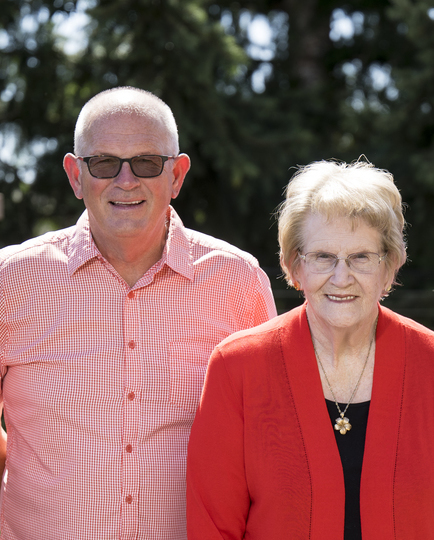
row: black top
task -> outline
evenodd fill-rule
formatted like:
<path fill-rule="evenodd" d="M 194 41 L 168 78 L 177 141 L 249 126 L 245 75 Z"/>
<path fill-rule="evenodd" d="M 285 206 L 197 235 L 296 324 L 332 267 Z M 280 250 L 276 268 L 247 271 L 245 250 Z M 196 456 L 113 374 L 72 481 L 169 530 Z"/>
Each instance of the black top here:
<path fill-rule="evenodd" d="M 345 414 L 353 428 L 344 435 L 341 435 L 339 431 L 334 430 L 343 468 L 345 487 L 345 525 L 344 540 L 362 540 L 361 532 L 360 509 L 360 484 L 366 432 L 370 402 L 367 402 L 351 404 Z M 336 405 L 333 401 L 326 400 L 328 411 L 332 422 L 333 430 L 337 418 L 339 418 L 339 414 Z M 347 404 L 339 404 L 343 412 Z"/>

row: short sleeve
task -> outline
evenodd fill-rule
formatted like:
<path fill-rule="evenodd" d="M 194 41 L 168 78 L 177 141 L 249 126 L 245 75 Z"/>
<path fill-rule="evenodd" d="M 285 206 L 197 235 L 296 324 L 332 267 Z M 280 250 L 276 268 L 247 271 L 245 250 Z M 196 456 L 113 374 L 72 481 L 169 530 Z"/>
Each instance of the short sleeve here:
<path fill-rule="evenodd" d="M 3 288 L 0 282 L 0 403 L 2 402 L 1 387 L 1 381 L 6 371 L 4 364 L 4 360 L 5 350 L 7 342 L 8 331 L 7 330 L 7 322 L 6 305 L 5 301 Z"/>
<path fill-rule="evenodd" d="M 253 315 L 252 325 L 256 326 L 265 322 L 275 317 L 277 313 L 274 299 L 269 278 L 263 270 L 258 266 L 256 273 L 254 292 L 252 300 L 252 317 Z"/>

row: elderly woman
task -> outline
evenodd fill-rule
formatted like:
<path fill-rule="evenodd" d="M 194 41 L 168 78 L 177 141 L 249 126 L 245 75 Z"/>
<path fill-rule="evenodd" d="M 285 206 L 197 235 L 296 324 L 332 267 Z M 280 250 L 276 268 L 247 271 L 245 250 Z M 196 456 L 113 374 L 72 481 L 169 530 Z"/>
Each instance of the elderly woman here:
<path fill-rule="evenodd" d="M 216 348 L 211 359 L 200 406 L 191 435 L 188 466 L 188 540 L 246 539 L 251 540 L 393 540 L 434 540 L 434 332 L 379 305 L 379 301 L 389 293 L 399 269 L 406 259 L 401 198 L 390 174 L 361 161 L 350 165 L 323 161 L 301 168 L 289 184 L 279 219 L 279 237 L 282 264 L 288 283 L 304 293 L 305 304 L 256 328 L 234 334 Z"/>

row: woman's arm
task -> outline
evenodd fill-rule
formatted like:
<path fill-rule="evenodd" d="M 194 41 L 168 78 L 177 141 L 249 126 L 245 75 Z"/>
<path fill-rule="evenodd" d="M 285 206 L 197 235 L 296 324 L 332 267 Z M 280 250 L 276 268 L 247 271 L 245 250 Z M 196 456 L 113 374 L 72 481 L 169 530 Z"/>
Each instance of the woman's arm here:
<path fill-rule="evenodd" d="M 189 540 L 242 540 L 244 536 L 250 505 L 250 499 L 245 474 L 244 451 L 244 426 L 241 376 L 237 382 L 228 375 L 224 360 L 217 348 L 211 357 L 200 405 L 192 429 L 189 446 L 187 474 L 187 527 Z"/>

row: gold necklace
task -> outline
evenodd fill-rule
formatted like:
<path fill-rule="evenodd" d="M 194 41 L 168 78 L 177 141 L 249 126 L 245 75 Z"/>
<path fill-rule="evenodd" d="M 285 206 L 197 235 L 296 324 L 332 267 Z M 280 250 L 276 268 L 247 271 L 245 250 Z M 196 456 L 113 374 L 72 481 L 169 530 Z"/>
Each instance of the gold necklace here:
<path fill-rule="evenodd" d="M 344 435 L 351 430 L 352 426 L 345 414 L 349 407 L 357 391 L 366 368 L 372 347 L 372 345 L 375 340 L 378 317 L 375 322 L 373 335 L 371 340 L 366 358 L 362 370 L 355 387 L 343 412 L 341 410 L 330 383 L 323 365 L 316 350 L 312 336 L 312 342 L 316 358 L 322 370 L 329 389 L 334 400 L 339 413 L 339 417 L 335 421 L 334 429 L 342 435 Z"/>

